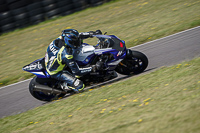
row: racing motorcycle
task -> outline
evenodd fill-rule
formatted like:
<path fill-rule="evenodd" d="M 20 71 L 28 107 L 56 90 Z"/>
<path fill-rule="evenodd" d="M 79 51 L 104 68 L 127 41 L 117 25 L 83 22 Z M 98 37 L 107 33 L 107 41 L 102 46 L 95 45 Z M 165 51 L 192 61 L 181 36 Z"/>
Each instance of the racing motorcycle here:
<path fill-rule="evenodd" d="M 126 48 L 125 42 L 114 35 L 102 35 L 92 35 L 98 39 L 98 43 L 96 46 L 90 45 L 86 43 L 82 43 L 82 45 L 74 50 L 74 59 L 80 67 L 95 65 L 97 61 L 101 61 L 103 63 L 103 67 L 99 70 L 94 72 L 90 72 L 90 73 L 80 78 L 86 85 L 90 85 L 90 84 L 103 82 L 117 77 L 117 73 L 124 75 L 138 74 L 142 72 L 147 68 L 148 64 L 148 59 L 145 54 L 138 51 L 131 50 Z M 71 94 L 75 92 L 72 90 L 67 91 L 62 89 L 62 82 L 51 78 L 51 77 L 48 73 L 45 68 L 44 58 L 41 58 L 21 68 L 25 71 L 32 73 L 36 75 L 29 83 L 29 90 L 32 96 L 39 100 L 46 101 L 51 101 L 57 98 L 65 96 L 67 94 Z M 68 66 L 63 70 L 67 73 L 72 75 L 71 71 Z"/>

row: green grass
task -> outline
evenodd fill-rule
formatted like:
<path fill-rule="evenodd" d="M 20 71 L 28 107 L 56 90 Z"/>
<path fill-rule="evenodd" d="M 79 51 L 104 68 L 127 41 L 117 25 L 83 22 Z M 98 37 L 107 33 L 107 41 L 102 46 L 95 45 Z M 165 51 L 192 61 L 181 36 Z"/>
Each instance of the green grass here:
<path fill-rule="evenodd" d="M 163 1 L 159 0 L 116 0 L 98 7 L 86 9 L 86 10 L 69 15 L 64 17 L 60 17 L 57 19 L 47 21 L 40 24 L 23 29 L 16 30 L 16 31 L 4 34 L 0 36 L 0 86 L 2 86 L 23 80 L 31 77 L 33 75 L 26 72 L 23 72 L 21 68 L 27 64 L 39 58 L 44 57 L 47 48 L 50 42 L 56 38 L 60 35 L 62 30 L 68 28 L 72 28 L 76 29 L 81 32 L 84 32 L 93 30 L 100 29 L 104 32 L 108 31 L 108 34 L 115 34 L 120 38 L 126 41 L 127 46 L 130 47 L 175 33 L 180 31 L 194 27 L 200 25 L 200 13 L 199 15 L 200 7 L 200 0 L 174 0 L 176 1 L 168 0 Z M 89 39 L 85 41 L 92 44 L 96 44 L 96 39 Z"/>
<path fill-rule="evenodd" d="M 24 113 L 0 119 L 0 126 L 1 124 L 0 133 L 6 133 L 10 132 L 19 133 L 34 133 L 51 132 L 49 133 L 64 132 L 70 132 L 75 133 L 79 132 L 96 133 L 120 133 L 124 132 L 129 133 L 174 133 L 199 133 L 200 131 L 200 72 L 200 58 L 196 58 L 191 61 L 178 64 L 174 66 L 161 68 L 151 73 L 138 76 L 134 76 L 128 79 L 122 81 L 97 88 L 94 88 L 82 93 L 71 96 L 65 99 L 58 100 L 40 107 L 30 110 Z"/>

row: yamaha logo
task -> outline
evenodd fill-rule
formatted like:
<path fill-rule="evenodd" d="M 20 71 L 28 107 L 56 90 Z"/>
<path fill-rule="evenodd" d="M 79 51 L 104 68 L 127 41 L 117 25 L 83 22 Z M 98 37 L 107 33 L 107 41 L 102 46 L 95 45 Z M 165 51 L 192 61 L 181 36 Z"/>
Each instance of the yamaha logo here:
<path fill-rule="evenodd" d="M 119 51 L 117 55 L 118 56 L 122 55 L 123 52 L 121 51 Z"/>

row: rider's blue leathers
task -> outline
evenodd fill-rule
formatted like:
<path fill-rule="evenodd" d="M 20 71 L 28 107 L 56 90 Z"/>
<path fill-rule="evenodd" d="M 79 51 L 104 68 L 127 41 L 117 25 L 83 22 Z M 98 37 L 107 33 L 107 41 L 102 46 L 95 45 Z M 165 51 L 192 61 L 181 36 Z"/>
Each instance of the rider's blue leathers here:
<path fill-rule="evenodd" d="M 88 73 L 92 71 L 92 67 L 83 68 L 79 68 L 78 64 L 74 61 L 73 56 L 73 50 L 72 48 L 68 48 L 65 46 L 65 42 L 60 37 L 51 42 L 47 49 L 47 51 L 45 57 L 45 66 L 47 71 L 51 76 L 53 78 L 64 82 L 67 87 L 68 88 L 76 90 L 76 91 L 79 90 L 79 91 L 83 89 L 84 87 L 84 86 L 83 82 L 77 79 L 76 77 L 78 77 Z M 73 75 L 70 74 L 63 71 L 63 70 L 65 67 L 69 67 L 71 70 Z M 87 35 L 82 36 L 83 39 L 90 37 Z"/>

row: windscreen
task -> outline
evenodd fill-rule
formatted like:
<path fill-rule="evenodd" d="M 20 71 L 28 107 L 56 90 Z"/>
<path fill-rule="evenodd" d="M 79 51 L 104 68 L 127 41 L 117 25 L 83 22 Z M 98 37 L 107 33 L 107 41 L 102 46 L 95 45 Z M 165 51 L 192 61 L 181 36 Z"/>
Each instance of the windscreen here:
<path fill-rule="evenodd" d="M 123 51 L 125 48 L 125 46 L 124 42 L 123 42 L 117 38 L 111 38 L 110 41 L 110 48 L 111 46 L 114 50 L 115 49 L 119 51 Z"/>
<path fill-rule="evenodd" d="M 123 51 L 125 48 L 125 42 L 121 40 L 117 37 L 113 35 L 94 35 L 101 41 L 104 46 L 106 44 L 109 48 L 116 49 L 118 51 Z"/>

